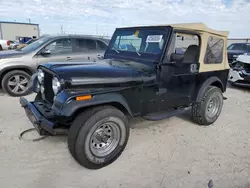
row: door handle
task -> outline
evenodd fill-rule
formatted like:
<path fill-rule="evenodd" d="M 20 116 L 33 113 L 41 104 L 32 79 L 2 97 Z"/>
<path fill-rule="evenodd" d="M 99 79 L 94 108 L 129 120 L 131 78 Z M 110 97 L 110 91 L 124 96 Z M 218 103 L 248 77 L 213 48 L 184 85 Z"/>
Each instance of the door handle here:
<path fill-rule="evenodd" d="M 70 57 L 66 57 L 66 59 L 67 61 L 72 60 L 74 59 Z"/>

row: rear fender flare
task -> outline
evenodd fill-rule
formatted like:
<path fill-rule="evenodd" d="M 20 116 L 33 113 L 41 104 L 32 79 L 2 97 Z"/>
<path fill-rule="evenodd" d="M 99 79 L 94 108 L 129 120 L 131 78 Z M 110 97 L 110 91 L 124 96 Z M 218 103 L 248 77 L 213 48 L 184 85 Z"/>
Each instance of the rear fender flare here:
<path fill-rule="evenodd" d="M 200 102 L 201 101 L 203 96 L 204 96 L 204 92 L 205 93 L 207 88 L 211 85 L 216 82 L 219 82 L 221 86 L 223 92 L 224 90 L 224 86 L 221 80 L 217 77 L 212 77 L 208 79 L 201 85 L 201 86 L 199 90 L 196 98 L 196 102 Z"/>
<path fill-rule="evenodd" d="M 111 103 L 117 103 L 123 106 L 130 115 L 132 116 L 132 113 L 130 108 L 123 96 L 117 93 L 107 93 L 105 94 L 98 94 L 93 96 L 90 100 L 78 101 L 74 100 L 70 100 L 62 109 L 60 115 L 68 117 L 73 115 L 76 111 L 83 108 L 88 107 L 99 105 L 103 105 Z"/>

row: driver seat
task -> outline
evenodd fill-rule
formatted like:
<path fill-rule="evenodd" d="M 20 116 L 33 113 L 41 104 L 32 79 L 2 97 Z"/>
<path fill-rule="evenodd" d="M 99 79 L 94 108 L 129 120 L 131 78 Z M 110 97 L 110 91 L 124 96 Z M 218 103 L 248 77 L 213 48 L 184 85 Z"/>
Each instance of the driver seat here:
<path fill-rule="evenodd" d="M 196 63 L 198 62 L 199 54 L 199 46 L 197 45 L 192 45 L 188 46 L 188 47 L 183 56 L 183 61 L 181 62 L 186 63 Z"/>

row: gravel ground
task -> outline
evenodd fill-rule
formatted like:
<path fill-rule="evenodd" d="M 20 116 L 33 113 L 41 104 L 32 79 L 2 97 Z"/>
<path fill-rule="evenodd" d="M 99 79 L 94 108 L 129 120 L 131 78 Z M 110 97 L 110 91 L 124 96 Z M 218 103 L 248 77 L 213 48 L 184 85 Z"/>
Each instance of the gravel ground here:
<path fill-rule="evenodd" d="M 112 164 L 99 170 L 89 170 L 82 167 L 72 158 L 68 151 L 66 141 L 66 137 L 51 137 L 35 142 L 25 141 L 18 138 L 20 132 L 24 130 L 32 127 L 18 101 L 18 98 L 12 98 L 5 95 L 0 96 L 1 103 L 0 108 L 0 188 L 7 188 L 90 188 L 94 187 L 115 188 L 121 187 L 138 188 L 156 188 L 160 187 L 175 188 L 179 187 L 192 188 L 206 188 L 210 179 L 212 179 L 215 188 L 246 188 L 250 187 L 250 120 L 250 102 L 249 91 L 229 87 L 225 95 L 229 99 L 224 102 L 224 107 L 221 115 L 214 125 L 207 127 L 200 127 L 190 121 L 187 115 L 180 117 L 174 117 L 166 120 L 155 122 L 147 121 L 140 119 L 136 119 L 131 122 L 132 126 L 130 139 L 126 148 L 122 155 Z M 25 138 L 37 137 L 37 133 L 31 133 Z M 32 99 L 34 95 L 27 98 Z"/>

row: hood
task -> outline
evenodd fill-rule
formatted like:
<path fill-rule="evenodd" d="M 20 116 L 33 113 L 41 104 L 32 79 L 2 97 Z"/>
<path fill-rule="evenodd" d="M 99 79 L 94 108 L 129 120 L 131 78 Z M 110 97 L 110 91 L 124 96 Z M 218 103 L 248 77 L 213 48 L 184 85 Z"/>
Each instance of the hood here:
<path fill-rule="evenodd" d="M 106 59 L 93 62 L 72 62 L 71 64 L 59 63 L 50 63 L 43 66 L 53 71 L 59 78 L 64 80 L 72 85 L 82 85 L 103 84 L 118 84 L 131 82 L 136 83 L 142 83 L 147 81 L 151 81 L 155 80 L 154 68 L 141 62 L 130 61 L 122 60 L 117 60 Z"/>
<path fill-rule="evenodd" d="M 239 61 L 243 63 L 250 64 L 250 55 L 241 55 L 235 60 Z"/>
<path fill-rule="evenodd" d="M 9 50 L 5 51 L 0 51 L 0 59 L 8 58 L 19 57 L 25 54 L 24 52 L 15 50 Z"/>

